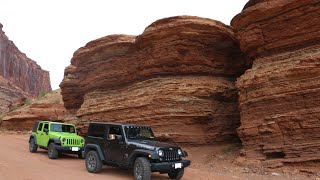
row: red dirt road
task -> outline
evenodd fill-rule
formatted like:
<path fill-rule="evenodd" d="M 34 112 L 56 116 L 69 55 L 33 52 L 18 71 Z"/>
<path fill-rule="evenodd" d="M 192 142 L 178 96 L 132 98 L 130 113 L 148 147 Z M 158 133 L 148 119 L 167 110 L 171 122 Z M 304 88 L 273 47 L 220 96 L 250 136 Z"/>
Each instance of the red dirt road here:
<path fill-rule="evenodd" d="M 88 180 L 86 179 L 95 180 L 105 179 L 116 180 L 132 180 L 133 176 L 131 171 L 123 170 L 105 166 L 100 174 L 92 174 L 87 172 L 84 164 L 84 160 L 78 159 L 77 156 L 65 155 L 56 160 L 52 160 L 48 159 L 47 152 L 44 150 L 40 150 L 36 153 L 30 153 L 28 149 L 28 135 L 15 135 L 1 134 L 0 141 L 0 180 L 42 180 L 67 179 Z M 192 169 L 188 168 L 183 179 L 184 180 L 193 180 L 195 179 L 200 180 L 217 179 L 209 175 L 200 173 Z M 166 174 L 153 173 L 152 180 L 162 180 L 169 179 Z"/>
<path fill-rule="evenodd" d="M 131 171 L 104 166 L 102 172 L 98 174 L 94 174 L 88 173 L 85 167 L 84 160 L 78 159 L 77 155 L 65 155 L 56 160 L 50 160 L 47 155 L 47 151 L 39 149 L 37 153 L 30 153 L 28 149 L 28 141 L 29 135 L 25 134 L 7 133 L 2 133 L 0 130 L 0 180 L 76 180 L 103 180 L 133 180 L 133 176 Z M 247 167 L 240 167 L 233 164 L 235 158 L 238 157 L 239 152 L 229 153 L 222 152 L 222 149 L 226 147 L 230 147 L 230 145 L 223 145 L 221 146 L 195 147 L 184 147 L 189 153 L 188 159 L 191 159 L 192 163 L 190 167 L 186 168 L 184 177 L 181 180 L 303 180 L 307 179 L 316 180 L 320 180 L 320 176 L 306 176 L 302 174 L 283 173 L 278 171 L 279 176 L 270 175 L 275 171 L 266 171 L 264 175 L 253 173 L 249 173 Z M 168 176 L 165 174 L 153 173 L 152 180 L 169 180 Z"/>

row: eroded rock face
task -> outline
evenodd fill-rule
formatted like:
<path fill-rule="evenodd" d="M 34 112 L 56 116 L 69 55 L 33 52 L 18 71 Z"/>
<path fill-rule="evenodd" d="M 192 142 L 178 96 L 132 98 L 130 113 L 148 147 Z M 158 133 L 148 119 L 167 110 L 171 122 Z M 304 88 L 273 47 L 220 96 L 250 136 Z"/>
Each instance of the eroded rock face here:
<path fill-rule="evenodd" d="M 264 160 L 264 164 L 271 167 L 280 166 L 286 163 L 320 160 L 320 95 L 320 25 L 319 21 L 320 13 L 320 0 L 295 0 L 291 1 L 281 0 L 259 0 L 249 2 L 244 10 L 233 19 L 232 24 L 236 31 L 240 42 L 241 49 L 254 59 L 253 67 L 238 79 L 236 85 L 240 92 L 240 101 L 241 127 L 237 130 L 244 146 L 243 153 L 250 158 Z"/>
<path fill-rule="evenodd" d="M 33 125 L 35 121 L 40 120 L 59 121 L 63 121 L 65 117 L 65 113 L 66 109 L 64 107 L 60 90 L 57 90 L 47 94 L 43 97 L 39 99 L 33 100 L 30 105 L 26 105 L 19 107 L 14 108 L 13 110 L 5 114 L 2 118 L 2 122 L 1 127 L 10 130 L 31 130 Z"/>
<path fill-rule="evenodd" d="M 12 88 L 16 89 L 21 89 L 18 91 L 22 91 L 25 96 L 21 95 L 17 96 L 15 90 L 11 93 L 8 91 L 6 84 L 0 84 L 0 88 L 5 91 L 1 91 L 1 101 L 14 102 L 18 101 L 22 98 L 30 97 L 34 97 L 38 96 L 42 92 L 47 92 L 51 91 L 49 72 L 42 70 L 40 66 L 36 64 L 36 62 L 28 58 L 24 53 L 20 52 L 13 42 L 8 39 L 8 38 L 2 30 L 2 26 L 0 23 L 0 77 L 1 75 Z M 8 109 L 8 103 L 0 103 L 2 107 L 1 109 Z M 1 110 L 0 113 L 3 113 L 7 111 Z"/>
<path fill-rule="evenodd" d="M 168 141 L 183 143 L 203 144 L 227 140 L 236 140 L 235 129 L 239 124 L 239 116 L 237 108 L 237 94 L 234 84 L 235 78 L 242 74 L 248 65 L 245 58 L 241 53 L 231 28 L 219 22 L 203 18 L 184 16 L 162 19 L 153 23 L 139 36 L 117 35 L 108 36 L 93 41 L 76 51 L 71 61 L 71 65 L 65 69 L 65 78 L 60 85 L 65 106 L 69 110 L 76 111 L 78 118 L 82 119 L 81 124 L 84 130 L 89 121 L 106 121 L 142 124 L 152 126 L 159 137 Z"/>
<path fill-rule="evenodd" d="M 19 103 L 23 103 L 27 97 L 29 95 L 23 91 L 19 88 L 17 87 L 11 82 L 5 79 L 1 76 L 0 77 L 0 114 L 2 114 L 9 111 L 12 104 Z"/>

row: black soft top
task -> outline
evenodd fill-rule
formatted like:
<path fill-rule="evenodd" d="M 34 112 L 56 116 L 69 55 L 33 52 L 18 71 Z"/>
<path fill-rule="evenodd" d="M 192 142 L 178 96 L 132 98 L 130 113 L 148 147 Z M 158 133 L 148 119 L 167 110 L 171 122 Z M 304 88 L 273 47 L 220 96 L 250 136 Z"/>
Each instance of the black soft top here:
<path fill-rule="evenodd" d="M 151 128 L 149 127 L 144 125 L 130 124 L 123 124 L 119 123 L 105 122 L 92 122 L 88 125 L 93 124 L 99 125 L 97 124 L 106 125 L 110 125 L 125 126 L 140 127 L 144 127 Z"/>

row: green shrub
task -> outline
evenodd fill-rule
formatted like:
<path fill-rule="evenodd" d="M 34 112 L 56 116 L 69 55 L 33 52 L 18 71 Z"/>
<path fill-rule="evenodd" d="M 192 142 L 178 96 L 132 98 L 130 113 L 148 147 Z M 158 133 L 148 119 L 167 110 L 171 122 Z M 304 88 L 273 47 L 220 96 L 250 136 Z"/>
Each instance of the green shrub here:
<path fill-rule="evenodd" d="M 235 151 L 236 149 L 236 147 L 234 146 L 228 146 L 226 147 L 225 147 L 221 150 L 225 153 L 230 153 Z"/>
<path fill-rule="evenodd" d="M 28 98 L 26 100 L 25 98 L 24 104 L 26 105 L 30 105 L 32 102 L 32 100 Z"/>
<path fill-rule="evenodd" d="M 20 106 L 15 106 L 11 108 L 10 111 L 14 111 L 20 108 Z"/>
<path fill-rule="evenodd" d="M 38 96 L 40 98 L 44 97 L 47 93 L 45 91 L 41 90 Z"/>

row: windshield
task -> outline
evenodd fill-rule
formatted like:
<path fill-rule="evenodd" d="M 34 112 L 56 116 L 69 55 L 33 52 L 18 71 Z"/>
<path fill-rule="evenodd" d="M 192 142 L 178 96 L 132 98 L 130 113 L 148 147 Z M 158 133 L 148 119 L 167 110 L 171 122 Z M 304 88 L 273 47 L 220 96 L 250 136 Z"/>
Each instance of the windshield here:
<path fill-rule="evenodd" d="M 145 140 L 154 140 L 155 138 L 153 133 L 151 129 L 152 128 L 146 127 L 141 127 L 131 126 L 127 126 L 129 127 L 125 127 L 126 134 L 128 139 L 132 139 Z"/>
<path fill-rule="evenodd" d="M 50 129 L 50 131 L 57 132 L 64 132 L 75 133 L 75 127 L 71 125 L 59 124 L 51 124 Z"/>

